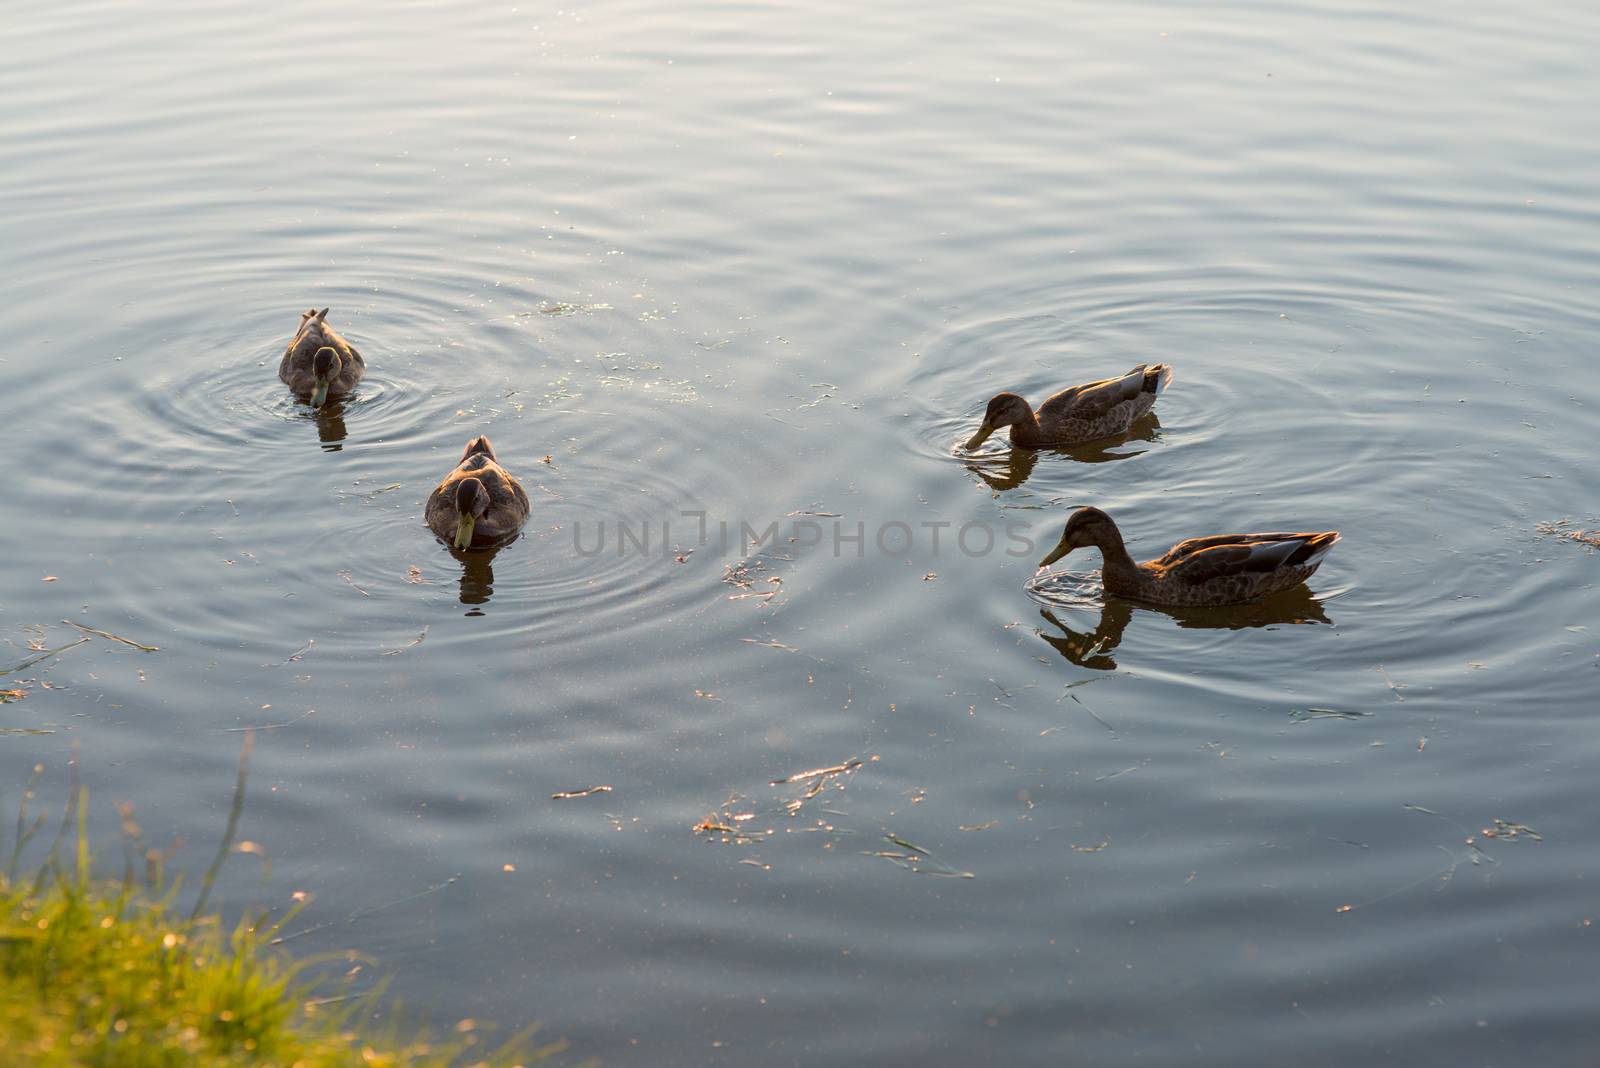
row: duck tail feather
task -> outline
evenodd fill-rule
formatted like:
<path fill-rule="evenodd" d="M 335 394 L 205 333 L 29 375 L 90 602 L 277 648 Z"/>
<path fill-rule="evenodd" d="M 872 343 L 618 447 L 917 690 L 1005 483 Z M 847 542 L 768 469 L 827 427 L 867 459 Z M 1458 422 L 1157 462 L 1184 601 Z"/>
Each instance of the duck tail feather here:
<path fill-rule="evenodd" d="M 482 454 L 493 460 L 497 459 L 495 451 L 487 435 L 480 435 L 467 443 L 462 456 L 462 461 L 476 454 Z"/>

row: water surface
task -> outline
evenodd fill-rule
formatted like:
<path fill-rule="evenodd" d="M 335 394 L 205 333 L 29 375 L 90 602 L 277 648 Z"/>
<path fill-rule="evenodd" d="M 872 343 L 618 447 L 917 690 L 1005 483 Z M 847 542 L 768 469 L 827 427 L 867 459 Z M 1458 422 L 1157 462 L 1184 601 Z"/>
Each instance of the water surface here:
<path fill-rule="evenodd" d="M 224 821 L 242 727 L 288 724 L 259 734 L 242 832 L 272 855 L 270 876 L 242 857 L 225 874 L 228 906 L 316 894 L 299 949 L 367 951 L 432 1018 L 534 1022 L 606 1064 L 1033 1063 L 1592 1064 L 1600 1049 L 1592 1002 L 1599 833 L 1590 819 L 1600 658 L 1596 557 L 1539 524 L 1598 525 L 1600 412 L 1595 13 L 1583 5 L 1017 4 L 948 12 L 913 6 L 601 3 L 587 7 L 70 4 L 7 15 L 8 61 L 0 67 L 6 413 L 0 604 L 8 663 L 78 636 L 63 618 L 160 646 L 157 654 L 98 639 L 18 674 L 0 725 L 55 732 L 0 735 L 0 784 L 9 800 L 38 761 L 58 799 L 74 744 L 108 844 L 124 799 L 152 837 L 182 836 L 177 869 L 198 874 Z M 1304 594 L 1253 609 L 1182 614 L 1104 602 L 1088 554 L 1036 586 L 1032 566 L 1078 504 L 1111 511 L 1139 554 L 1218 530 L 1340 528 L 1345 538 Z M 1158 359 L 1176 367 L 1174 387 L 1128 440 L 1064 452 L 956 454 L 995 391 L 1047 392 Z M 488 433 L 535 503 L 526 535 L 491 557 L 457 558 L 420 523 L 425 495 L 477 433 Z M 273 373 L 300 311 L 314 303 L 368 358 L 357 396 L 319 415 L 293 403 Z M 778 542 L 746 547 L 740 531 L 777 522 Z M 618 553 L 619 524 L 650 542 Z"/>

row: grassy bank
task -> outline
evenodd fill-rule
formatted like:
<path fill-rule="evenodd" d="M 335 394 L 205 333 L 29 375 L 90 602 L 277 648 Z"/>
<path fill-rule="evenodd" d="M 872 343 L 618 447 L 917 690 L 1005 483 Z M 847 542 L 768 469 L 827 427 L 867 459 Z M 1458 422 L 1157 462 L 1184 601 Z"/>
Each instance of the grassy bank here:
<path fill-rule="evenodd" d="M 76 787 L 45 860 L 22 871 L 24 849 L 44 826 L 43 818 L 30 819 L 24 797 L 6 871 L 0 878 L 0 1062 L 33 1068 L 227 1066 L 310 1068 L 356 1065 L 432 1068 L 450 1065 L 519 1066 L 554 1050 L 534 1050 L 526 1033 L 492 1049 L 469 1020 L 456 1027 L 446 1041 L 435 1040 L 417 1025 L 373 1023 L 376 1018 L 393 1021 L 401 1014 L 378 993 L 355 993 L 346 987 L 313 984 L 303 976 L 314 960 L 297 960 L 272 944 L 300 907 L 272 919 L 253 913 L 231 927 L 204 907 L 218 866 L 214 863 L 190 908 L 179 907 L 180 888 L 160 875 L 160 854 L 127 848 L 122 879 L 95 879 L 86 831 L 87 797 Z M 240 789 L 217 862 L 232 851 L 246 761 L 241 760 Z M 124 811 L 125 845 L 137 845 L 137 829 Z M 134 875 L 135 858 L 147 861 L 139 878 Z"/>

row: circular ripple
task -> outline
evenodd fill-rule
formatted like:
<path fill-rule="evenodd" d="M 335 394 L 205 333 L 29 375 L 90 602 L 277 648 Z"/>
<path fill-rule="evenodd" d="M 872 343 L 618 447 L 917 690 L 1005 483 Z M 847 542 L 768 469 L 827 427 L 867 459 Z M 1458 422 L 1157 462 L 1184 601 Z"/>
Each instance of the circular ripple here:
<path fill-rule="evenodd" d="M 663 610 L 685 572 L 677 558 L 693 546 L 694 525 L 679 516 L 696 497 L 695 484 L 594 449 L 569 451 L 555 443 L 551 464 L 539 461 L 536 426 L 503 424 L 489 428 L 503 462 L 520 478 L 529 496 L 533 514 L 520 536 L 497 549 L 462 552 L 447 545 L 425 526 L 422 506 L 435 480 L 410 480 L 395 488 L 377 473 L 340 494 L 336 519 L 306 538 L 299 554 L 318 575 L 334 576 L 362 599 L 361 612 L 376 619 L 419 618 L 448 610 L 483 617 L 472 629 L 455 631 L 440 642 L 480 640 L 487 636 L 527 636 L 541 645 L 581 640 L 598 629 L 612 634 Z M 457 458 L 443 447 L 431 450 L 425 468 L 441 477 Z"/>

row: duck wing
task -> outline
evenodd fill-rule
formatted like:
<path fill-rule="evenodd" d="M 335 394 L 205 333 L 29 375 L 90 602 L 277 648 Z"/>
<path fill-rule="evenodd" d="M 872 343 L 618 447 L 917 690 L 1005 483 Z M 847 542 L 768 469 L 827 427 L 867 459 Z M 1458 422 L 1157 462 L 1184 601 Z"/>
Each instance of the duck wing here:
<path fill-rule="evenodd" d="M 1067 418 L 1089 420 L 1103 415 L 1115 406 L 1137 398 L 1142 393 L 1147 391 L 1148 365 L 1141 364 L 1123 375 L 1073 387 L 1055 394 L 1042 403 L 1037 413 L 1041 420 Z M 1155 393 L 1170 380 L 1172 372 L 1163 365 L 1154 365 L 1164 373 L 1156 376 L 1148 391 Z"/>
<path fill-rule="evenodd" d="M 531 511 L 529 498 L 518 480 L 496 462 L 491 460 L 481 463 L 475 474 L 483 483 L 490 496 L 491 505 L 484 521 L 497 537 L 518 530 L 525 523 Z M 482 453 L 463 463 L 463 468 L 473 461 L 482 459 Z"/>
<path fill-rule="evenodd" d="M 1154 569 L 1166 573 L 1168 579 L 1187 584 L 1199 585 L 1220 578 L 1252 574 L 1261 575 L 1289 568 L 1315 568 L 1339 537 L 1336 531 L 1320 532 L 1278 532 L 1220 535 L 1183 541 L 1149 565 Z"/>

